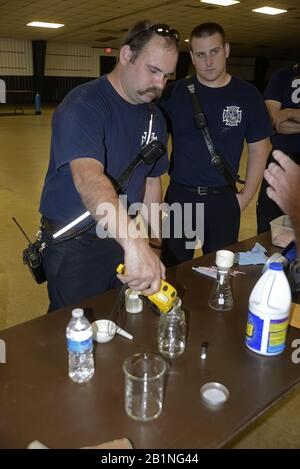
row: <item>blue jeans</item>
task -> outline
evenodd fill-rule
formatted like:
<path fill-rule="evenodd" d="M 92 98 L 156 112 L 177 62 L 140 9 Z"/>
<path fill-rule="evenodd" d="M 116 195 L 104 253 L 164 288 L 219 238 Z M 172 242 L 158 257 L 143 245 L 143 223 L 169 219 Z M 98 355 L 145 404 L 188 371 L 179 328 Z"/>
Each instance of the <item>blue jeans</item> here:
<path fill-rule="evenodd" d="M 96 295 L 118 286 L 121 284 L 116 275 L 116 268 L 120 262 L 124 262 L 124 252 L 120 245 L 113 239 L 100 239 L 95 235 L 86 233 L 71 240 L 66 241 L 60 244 L 50 244 L 43 250 L 43 265 L 47 279 L 48 285 L 48 292 L 50 303 L 48 312 L 70 305 L 75 305 L 85 299 Z M 45 231 L 43 235 L 48 235 Z"/>

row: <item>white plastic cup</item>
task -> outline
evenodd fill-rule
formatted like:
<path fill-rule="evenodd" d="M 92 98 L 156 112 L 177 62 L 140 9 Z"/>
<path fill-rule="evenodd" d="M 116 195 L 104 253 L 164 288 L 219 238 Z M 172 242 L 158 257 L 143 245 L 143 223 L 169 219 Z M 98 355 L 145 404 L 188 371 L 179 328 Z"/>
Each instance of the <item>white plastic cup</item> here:
<path fill-rule="evenodd" d="M 217 267 L 224 268 L 228 269 L 232 267 L 234 262 L 234 253 L 228 250 L 220 250 L 216 252 L 216 263 Z"/>
<path fill-rule="evenodd" d="M 136 420 L 145 421 L 156 419 L 162 413 L 163 400 L 164 382 L 166 370 L 166 362 L 160 355 L 153 353 L 139 353 L 129 357 L 124 361 L 123 368 L 125 379 L 125 409 L 128 416 Z"/>
<path fill-rule="evenodd" d="M 140 296 L 141 292 L 140 291 L 136 291 L 129 288 L 130 289 L 126 289 L 125 294 L 125 306 L 126 312 L 133 314 L 136 314 L 142 312 L 143 308 L 143 302 Z"/>

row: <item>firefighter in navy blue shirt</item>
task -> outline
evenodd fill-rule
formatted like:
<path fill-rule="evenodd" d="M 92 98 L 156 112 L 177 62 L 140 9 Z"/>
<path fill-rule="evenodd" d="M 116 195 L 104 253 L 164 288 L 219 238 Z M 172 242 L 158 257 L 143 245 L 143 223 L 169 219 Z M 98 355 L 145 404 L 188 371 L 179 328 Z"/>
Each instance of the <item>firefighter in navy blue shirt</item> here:
<path fill-rule="evenodd" d="M 277 149 L 287 154 L 296 164 L 300 164 L 300 64 L 295 64 L 292 68 L 279 70 L 272 76 L 267 86 L 264 94 L 266 104 L 276 132 L 271 138 L 272 150 Z M 266 181 L 263 181 L 258 198 L 257 211 L 257 223 L 258 233 L 264 232 L 270 229 L 269 222 L 283 214 L 281 208 L 272 200 L 267 195 L 266 190 L 268 185 Z M 274 161 L 271 152 L 267 163 Z"/>
<path fill-rule="evenodd" d="M 190 218 L 187 211 L 183 212 L 183 216 L 176 219 L 176 210 L 170 210 L 170 237 L 163 240 L 163 259 L 167 266 L 191 259 L 194 253 L 194 239 L 188 239 L 186 235 L 188 225 L 192 226 L 194 234 L 198 233 L 197 205 L 204 204 L 204 240 L 201 239 L 203 252 L 207 253 L 221 248 L 238 240 L 240 214 L 247 206 L 253 197 L 262 179 L 269 148 L 269 137 L 272 132 L 270 120 L 262 96 L 253 85 L 231 76 L 226 72 L 226 60 L 229 55 L 229 45 L 226 41 L 223 28 L 215 23 L 206 23 L 196 27 L 191 33 L 189 42 L 191 58 L 196 70 L 196 74 L 192 78 L 197 96 L 207 120 L 209 132 L 216 152 L 221 155 L 232 175 L 237 175 L 245 138 L 248 146 L 248 160 L 246 182 L 242 192 L 236 194 L 234 189 L 212 164 L 210 154 L 200 129 L 196 128 L 193 121 L 193 104 L 187 88 L 187 79 L 172 83 L 164 92 L 159 104 L 167 120 L 172 139 L 172 151 L 170 169 L 170 183 L 165 200 L 170 204 L 177 202 L 182 206 L 189 203 L 192 209 Z"/>
<path fill-rule="evenodd" d="M 133 229 L 126 208 L 120 202 L 113 184 L 136 157 L 144 144 L 157 140 L 165 144 L 167 135 L 163 117 L 158 109 L 150 108 L 149 103 L 160 95 L 169 77 L 174 73 L 178 55 L 179 32 L 168 26 L 147 21 L 142 21 L 135 25 L 128 33 L 121 47 L 117 65 L 111 73 L 76 88 L 70 92 L 56 110 L 53 117 L 50 161 L 41 199 L 40 210 L 44 220 L 42 237 L 46 239 L 87 210 L 98 223 L 108 224 L 112 239 L 96 236 L 95 229 L 58 244 L 51 243 L 43 250 L 43 264 L 47 279 L 50 302 L 49 311 L 78 302 L 114 287 L 118 284 L 115 271 L 120 262 L 125 263 L 125 274 L 117 276 L 131 288 L 151 294 L 159 290 L 161 282 L 165 275 L 165 268 L 158 256 L 143 237 L 138 228 Z M 150 209 L 153 202 L 161 202 L 161 186 L 160 177 L 169 167 L 166 153 L 153 165 L 141 164 L 132 175 L 126 192 L 129 203 L 142 202 Z M 110 208 L 104 217 L 103 206 Z M 160 242 L 158 232 L 156 242 Z"/>

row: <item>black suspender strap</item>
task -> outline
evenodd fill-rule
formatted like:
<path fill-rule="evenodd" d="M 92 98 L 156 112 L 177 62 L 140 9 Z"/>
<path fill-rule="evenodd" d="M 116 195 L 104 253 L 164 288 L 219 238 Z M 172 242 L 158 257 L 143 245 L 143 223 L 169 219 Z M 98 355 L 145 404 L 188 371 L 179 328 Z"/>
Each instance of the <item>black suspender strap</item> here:
<path fill-rule="evenodd" d="M 235 182 L 242 184 L 246 183 L 237 176 L 233 176 L 230 172 L 226 165 L 221 156 L 217 154 L 212 141 L 209 131 L 206 117 L 200 104 L 199 100 L 196 95 L 195 84 L 190 76 L 187 83 L 187 88 L 191 97 L 193 106 L 193 120 L 196 128 L 200 129 L 202 133 L 205 142 L 209 153 L 211 158 L 211 162 L 218 172 L 220 174 L 224 177 L 229 185 L 233 188 L 234 192 L 237 192 Z"/>

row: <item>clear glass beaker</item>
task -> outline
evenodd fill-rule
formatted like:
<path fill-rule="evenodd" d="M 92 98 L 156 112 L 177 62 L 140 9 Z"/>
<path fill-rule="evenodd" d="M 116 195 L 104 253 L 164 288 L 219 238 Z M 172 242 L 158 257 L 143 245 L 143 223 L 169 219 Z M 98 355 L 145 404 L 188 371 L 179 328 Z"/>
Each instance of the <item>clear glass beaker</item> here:
<path fill-rule="evenodd" d="M 165 380 L 166 368 L 166 362 L 159 354 L 144 352 L 146 353 L 138 353 L 127 358 L 123 364 L 123 368 L 125 379 L 125 409 L 128 416 L 136 420 L 147 421 L 157 418 L 162 413 Z"/>

